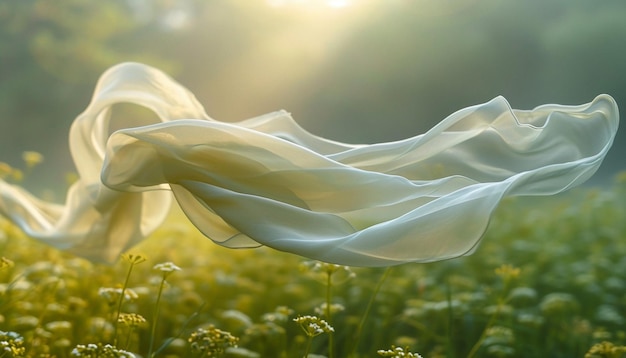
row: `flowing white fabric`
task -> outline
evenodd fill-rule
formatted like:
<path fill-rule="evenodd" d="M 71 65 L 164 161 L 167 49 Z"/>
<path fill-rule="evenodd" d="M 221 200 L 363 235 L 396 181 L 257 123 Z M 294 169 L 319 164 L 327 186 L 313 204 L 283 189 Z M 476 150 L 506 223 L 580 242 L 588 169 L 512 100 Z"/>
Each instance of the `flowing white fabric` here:
<path fill-rule="evenodd" d="M 91 260 L 114 261 L 120 253 L 143 239 L 163 222 L 169 210 L 171 193 L 186 215 L 203 234 L 222 246 L 234 248 L 266 246 L 323 261 L 354 266 L 382 266 L 447 259 L 473 252 L 486 229 L 491 215 L 502 198 L 508 195 L 551 195 L 583 183 L 597 170 L 613 141 L 618 125 L 618 107 L 611 97 L 603 94 L 587 104 L 577 106 L 545 105 L 529 111 L 512 110 L 503 97 L 453 113 L 425 134 L 395 142 L 367 145 L 349 145 L 315 137 L 298 126 L 287 112 L 281 111 L 233 124 L 212 121 L 192 94 L 160 71 L 142 64 L 124 63 L 109 69 L 99 80 L 92 102 L 76 120 L 70 131 L 70 147 L 80 180 L 71 187 L 65 205 L 56 205 L 38 200 L 19 187 L 0 181 L 0 212 L 31 236 Z M 125 119 L 125 128 L 109 135 L 110 107 L 118 103 L 135 103 L 156 113 L 155 124 L 145 125 L 131 118 Z"/>

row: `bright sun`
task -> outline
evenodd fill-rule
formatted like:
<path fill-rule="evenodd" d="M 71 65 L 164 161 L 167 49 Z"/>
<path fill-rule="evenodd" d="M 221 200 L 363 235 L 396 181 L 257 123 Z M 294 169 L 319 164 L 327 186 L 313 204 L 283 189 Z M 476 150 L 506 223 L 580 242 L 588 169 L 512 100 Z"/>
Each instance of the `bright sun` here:
<path fill-rule="evenodd" d="M 275 7 L 292 6 L 324 6 L 332 8 L 341 8 L 346 7 L 352 5 L 353 0 L 267 0 L 268 4 Z"/>

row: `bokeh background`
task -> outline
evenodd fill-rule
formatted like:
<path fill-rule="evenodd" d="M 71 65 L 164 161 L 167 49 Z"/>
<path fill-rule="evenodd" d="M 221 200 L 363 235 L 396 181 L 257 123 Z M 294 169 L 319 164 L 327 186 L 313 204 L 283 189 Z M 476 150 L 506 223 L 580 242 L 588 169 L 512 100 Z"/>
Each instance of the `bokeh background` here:
<path fill-rule="evenodd" d="M 626 102 L 626 0 L 177 0 L 118 0 L 98 1 L 76 0 L 0 0 L 0 160 L 19 167 L 23 150 L 43 152 L 46 161 L 26 181 L 32 190 L 64 189 L 66 173 L 73 171 L 66 138 L 72 120 L 88 105 L 97 77 L 110 66 L 123 61 L 139 61 L 161 68 L 193 91 L 214 119 L 231 122 L 286 108 L 303 127 L 318 135 L 345 142 L 366 143 L 397 140 L 422 133 L 454 111 L 504 95 L 514 108 L 529 109 L 545 103 L 580 104 L 589 102 L 600 93 L 612 94 L 620 106 Z M 623 156 L 626 135 L 622 128 L 612 151 L 590 185 L 607 185 L 616 173 L 626 168 Z M 119 115 L 146 115 L 135 109 L 122 109 Z"/>

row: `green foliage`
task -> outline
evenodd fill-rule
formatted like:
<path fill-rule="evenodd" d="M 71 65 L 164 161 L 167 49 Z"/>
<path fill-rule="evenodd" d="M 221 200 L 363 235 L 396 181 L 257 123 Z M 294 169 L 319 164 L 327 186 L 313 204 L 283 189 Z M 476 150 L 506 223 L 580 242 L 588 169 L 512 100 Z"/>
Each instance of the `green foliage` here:
<path fill-rule="evenodd" d="M 17 163 L 22 149 L 29 148 L 48 153 L 49 163 L 44 163 L 45 167 L 60 167 L 68 156 L 66 140 L 70 122 L 87 106 L 98 76 L 109 67 L 122 61 L 143 61 L 170 70 L 171 66 L 166 59 L 146 53 L 138 48 L 137 41 L 133 35 L 148 25 L 137 22 L 126 0 L 96 1 L 68 0 L 53 1 L 39 0 L 0 1 L 0 131 L 3 135 L 0 147 L 4 159 L 10 163 Z M 58 187 L 63 178 L 47 178 L 54 182 L 53 188 Z M 60 153 L 50 153 L 49 148 L 60 148 Z"/>
<path fill-rule="evenodd" d="M 626 239 L 626 182 L 621 182 L 609 190 L 583 189 L 548 199 L 514 199 L 502 203 L 483 242 L 474 255 L 438 263 L 402 265 L 388 270 L 355 268 L 307 262 L 300 257 L 267 249 L 226 250 L 205 239 L 175 211 L 166 225 L 114 266 L 96 265 L 54 250 L 30 240 L 4 221 L 0 225 L 0 323 L 4 345 L 13 350 L 0 357 L 49 355 L 59 357 L 82 356 L 96 349 L 126 357 L 130 354 L 175 357 L 300 357 L 306 352 L 329 355 L 329 346 L 336 357 L 406 356 L 447 357 L 622 357 L 626 343 Z M 332 312 L 332 329 L 328 323 Z"/>

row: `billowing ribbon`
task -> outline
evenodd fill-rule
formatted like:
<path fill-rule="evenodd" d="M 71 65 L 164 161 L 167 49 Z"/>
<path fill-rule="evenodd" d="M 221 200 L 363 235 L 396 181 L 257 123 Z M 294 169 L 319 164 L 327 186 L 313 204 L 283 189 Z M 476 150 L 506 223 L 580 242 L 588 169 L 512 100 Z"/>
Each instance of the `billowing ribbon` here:
<path fill-rule="evenodd" d="M 232 248 L 267 246 L 322 261 L 355 266 L 381 266 L 448 259 L 473 252 L 485 231 L 492 213 L 503 197 L 513 195 L 552 195 L 583 183 L 596 171 L 611 146 L 617 130 L 619 117 L 616 103 L 609 95 L 600 95 L 590 103 L 578 106 L 544 105 L 529 111 L 513 110 L 503 97 L 455 112 L 426 133 L 400 141 L 367 145 L 349 145 L 314 136 L 297 125 L 285 110 L 235 123 L 223 123 L 210 119 L 192 93 L 161 72 L 139 63 L 123 63 L 108 70 L 100 78 L 90 105 L 74 122 L 70 132 L 70 149 L 80 178 L 70 189 L 64 206 L 38 200 L 20 187 L 0 181 L 0 211 L 27 234 L 56 247 L 96 261 L 114 261 L 120 253 L 145 238 L 163 222 L 169 211 L 172 195 L 192 223 L 215 243 Z M 112 105 L 123 103 L 139 104 L 155 113 L 154 124 L 125 117 L 124 128 L 110 134 L 109 124 Z"/>

